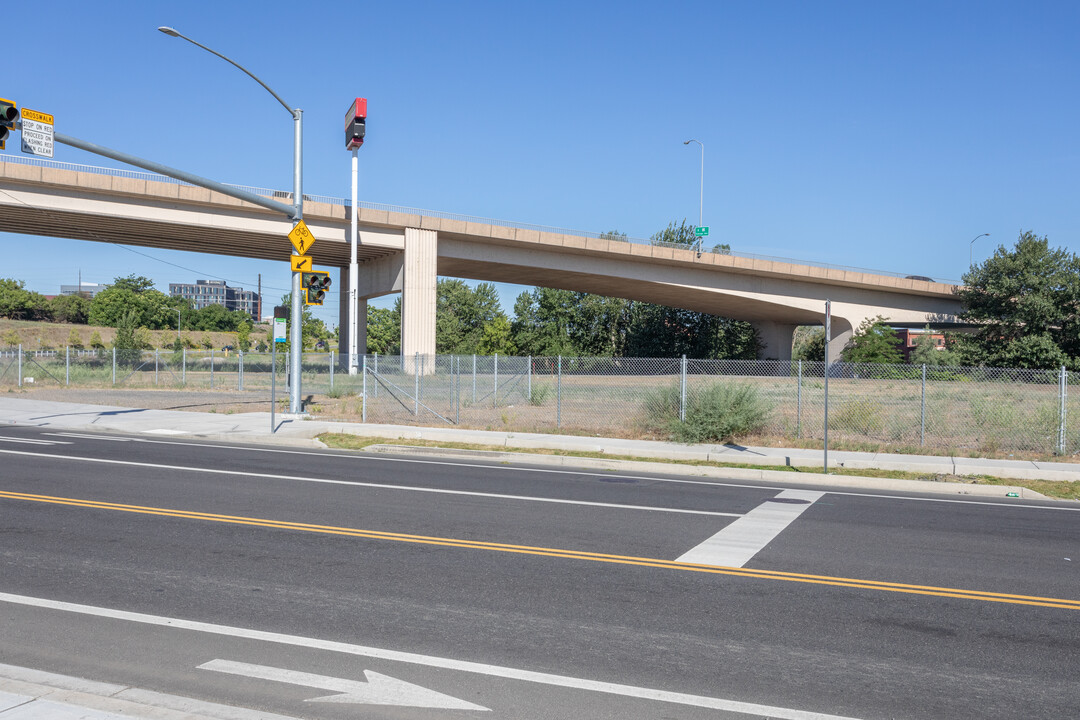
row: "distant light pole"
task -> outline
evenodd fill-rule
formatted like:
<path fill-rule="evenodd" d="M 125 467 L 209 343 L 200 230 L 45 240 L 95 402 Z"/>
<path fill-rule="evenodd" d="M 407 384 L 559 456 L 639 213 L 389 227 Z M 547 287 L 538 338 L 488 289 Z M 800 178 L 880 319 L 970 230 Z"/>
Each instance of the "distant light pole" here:
<path fill-rule="evenodd" d="M 163 34 L 183 39 L 219 57 L 235 66 L 257 82 L 273 96 L 294 118 L 294 137 L 293 196 L 296 222 L 301 222 L 303 207 L 302 180 L 302 109 L 292 107 L 264 82 L 250 71 L 233 60 L 216 51 L 189 38 L 170 27 L 164 26 L 158 28 Z M 301 285 L 301 274 L 293 271 L 291 289 L 290 368 L 290 412 L 299 414 L 302 410 L 301 397 L 301 387 L 302 337 L 301 333 L 303 308 L 304 304 Z M 299 254 L 294 249 L 293 254 Z"/>
<path fill-rule="evenodd" d="M 704 167 L 704 145 L 699 140 L 691 139 L 684 142 L 684 146 L 692 142 L 697 143 L 701 149 L 701 165 L 700 184 L 699 207 L 699 222 L 698 227 L 702 227 L 703 217 L 703 189 Z M 702 238 L 698 238 L 698 243 L 699 257 L 700 254 Z"/>
<path fill-rule="evenodd" d="M 977 236 L 970 241 L 969 246 L 969 269 L 973 264 L 973 259 L 972 250 L 974 242 L 980 238 L 985 236 L 989 236 L 989 233 L 984 233 Z"/>

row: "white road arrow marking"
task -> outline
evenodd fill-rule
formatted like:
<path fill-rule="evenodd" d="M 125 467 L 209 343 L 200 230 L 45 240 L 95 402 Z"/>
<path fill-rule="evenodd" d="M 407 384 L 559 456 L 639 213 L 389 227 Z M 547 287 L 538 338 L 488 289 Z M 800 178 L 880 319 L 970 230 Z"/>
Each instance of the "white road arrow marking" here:
<path fill-rule="evenodd" d="M 216 659 L 197 667 L 201 669 L 334 691 L 338 694 L 309 699 L 304 702 L 356 703 L 428 708 L 488 711 L 490 709 L 369 670 L 364 671 L 367 682 L 357 681 L 240 662 Z"/>

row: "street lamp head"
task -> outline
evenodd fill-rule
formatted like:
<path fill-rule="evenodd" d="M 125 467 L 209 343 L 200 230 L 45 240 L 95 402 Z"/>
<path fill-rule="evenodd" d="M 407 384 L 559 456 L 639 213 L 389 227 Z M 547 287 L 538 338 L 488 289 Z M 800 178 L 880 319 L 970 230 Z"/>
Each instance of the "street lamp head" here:
<path fill-rule="evenodd" d="M 688 141 L 684 141 L 684 145 L 688 145 L 693 140 L 686 140 Z"/>
<path fill-rule="evenodd" d="M 166 26 L 161 26 L 157 29 L 161 32 L 167 35 L 174 37 L 180 37 L 180 34 L 174 29 L 170 27 Z"/>

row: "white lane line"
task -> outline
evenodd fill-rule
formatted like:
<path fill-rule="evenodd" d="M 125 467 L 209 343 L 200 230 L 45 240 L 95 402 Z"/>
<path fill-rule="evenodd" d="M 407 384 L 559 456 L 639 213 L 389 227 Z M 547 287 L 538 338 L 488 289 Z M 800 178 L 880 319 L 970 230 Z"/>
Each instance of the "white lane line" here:
<path fill-rule="evenodd" d="M 280 480 L 417 492 L 556 504 L 573 505 L 614 509 L 634 510 L 720 517 L 741 517 L 741 513 L 724 512 L 625 504 L 609 503 L 495 493 L 420 487 L 335 479 L 261 473 L 210 468 L 179 466 L 110 459 L 60 455 L 10 450 L 0 450 L 0 454 L 10 454 L 82 462 L 127 466 L 142 468 Z"/>
<path fill-rule="evenodd" d="M 126 442 L 131 442 L 135 438 L 109 436 L 105 435 L 80 434 L 76 433 L 42 433 L 45 435 L 59 437 L 68 437 L 82 439 L 87 439 L 111 441 Z"/>
<path fill-rule="evenodd" d="M 728 525 L 716 534 L 678 558 L 678 562 L 731 567 L 743 567 L 749 561 L 813 503 L 826 493 L 802 490 L 785 490 L 775 497 L 760 505 Z"/>
<path fill-rule="evenodd" d="M 521 473 L 541 473 L 582 477 L 612 478 L 612 472 L 598 472 L 587 470 L 573 470 L 512 466 L 501 464 L 484 464 L 455 461 L 378 457 L 344 451 L 328 452 L 324 450 L 290 450 L 247 445 L 236 446 L 214 443 L 184 442 L 138 438 L 131 438 L 137 442 L 216 449 L 326 457 L 346 459 L 368 463 L 401 463 L 475 469 L 496 470 Z M 974 505 L 1010 509 L 1045 510 L 1075 512 L 1080 512 L 1080 508 L 1073 505 L 1050 506 L 998 501 L 985 501 L 972 499 L 927 497 L 898 494 L 890 495 L 881 493 L 833 490 L 824 490 L 825 494 L 842 496 L 901 501 Z M 692 480 L 679 478 L 663 477 L 658 470 L 658 475 L 638 475 L 619 473 L 617 477 L 628 480 L 642 480 L 660 483 L 682 484 L 745 489 L 783 491 L 785 487 L 761 482 L 756 484 L 719 479 Z M 522 452 L 524 459 L 528 457 L 527 452 Z"/>
<path fill-rule="evenodd" d="M 795 709 L 776 707 L 725 699 L 652 689 L 459 660 L 313 638 L 152 615 L 4 593 L 0 593 L 0 602 L 43 608 L 145 624 L 326 651 L 497 677 L 507 679 L 655 701 L 719 710 L 782 720 L 857 720 L 853 718 Z"/>
<path fill-rule="evenodd" d="M 0 441 L 6 442 L 35 445 L 56 445 L 61 444 L 70 445 L 74 443 L 63 441 L 42 440 L 29 438 L 17 438 L 0 436 Z"/>

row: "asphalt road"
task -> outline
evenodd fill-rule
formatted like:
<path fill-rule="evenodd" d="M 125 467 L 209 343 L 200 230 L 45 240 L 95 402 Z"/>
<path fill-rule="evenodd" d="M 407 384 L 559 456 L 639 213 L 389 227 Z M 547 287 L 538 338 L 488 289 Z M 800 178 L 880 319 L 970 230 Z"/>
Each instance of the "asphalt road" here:
<path fill-rule="evenodd" d="M 766 485 L 218 444 L 171 438 L 105 436 L 0 427 L 0 662 L 300 717 L 323 718 L 746 718 L 1060 718 L 1080 715 L 1080 505 L 1064 503 L 973 501 L 864 492 L 797 492 Z M 734 549 L 749 557 L 741 567 L 716 567 L 707 558 Z"/>

